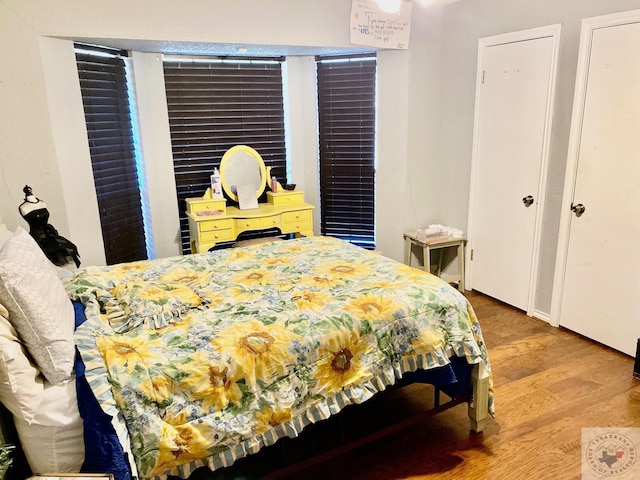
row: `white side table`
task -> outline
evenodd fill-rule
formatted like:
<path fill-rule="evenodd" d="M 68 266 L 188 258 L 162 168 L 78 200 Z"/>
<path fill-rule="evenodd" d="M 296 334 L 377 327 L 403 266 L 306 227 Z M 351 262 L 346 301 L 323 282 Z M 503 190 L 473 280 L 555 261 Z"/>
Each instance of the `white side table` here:
<path fill-rule="evenodd" d="M 438 237 L 423 239 L 419 239 L 416 231 L 410 231 L 403 234 L 405 242 L 405 253 L 404 264 L 411 266 L 412 248 L 413 245 L 423 248 L 424 263 L 423 269 L 431 274 L 431 262 L 430 255 L 432 250 L 456 247 L 457 250 L 458 270 L 457 274 L 449 275 L 442 274 L 441 269 L 442 252 L 439 252 L 439 258 L 436 273 L 436 275 L 446 280 L 444 281 L 457 283 L 459 291 L 465 292 L 464 281 L 464 250 L 466 241 L 466 237 Z"/>

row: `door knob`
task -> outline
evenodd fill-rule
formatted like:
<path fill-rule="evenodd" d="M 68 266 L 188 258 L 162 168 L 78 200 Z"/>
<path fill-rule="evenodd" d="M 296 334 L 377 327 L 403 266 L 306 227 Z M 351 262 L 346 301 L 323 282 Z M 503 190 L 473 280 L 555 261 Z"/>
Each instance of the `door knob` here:
<path fill-rule="evenodd" d="M 580 217 L 585 211 L 586 209 L 584 205 L 582 204 L 580 204 L 574 205 L 572 202 L 571 206 L 571 210 L 575 213 L 576 217 Z"/>
<path fill-rule="evenodd" d="M 534 202 L 534 198 L 530 195 L 525 197 L 522 200 L 522 201 L 526 208 L 527 207 L 531 206 Z"/>

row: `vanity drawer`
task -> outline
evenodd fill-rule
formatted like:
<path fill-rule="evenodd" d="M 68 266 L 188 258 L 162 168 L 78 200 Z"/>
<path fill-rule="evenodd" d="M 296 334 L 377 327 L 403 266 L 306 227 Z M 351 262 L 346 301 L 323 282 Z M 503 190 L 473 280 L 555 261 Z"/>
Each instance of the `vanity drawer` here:
<path fill-rule="evenodd" d="M 306 220 L 311 220 L 312 216 L 311 210 L 298 210 L 300 211 L 286 212 L 282 213 L 282 220 L 285 224 L 294 222 L 298 222 Z"/>
<path fill-rule="evenodd" d="M 202 221 L 198 222 L 199 232 L 206 232 L 222 230 L 227 229 L 232 229 L 233 225 L 233 219 L 223 219 L 219 220 L 212 220 Z"/>
<path fill-rule="evenodd" d="M 187 212 L 189 213 L 196 214 L 196 215 L 200 212 L 220 212 L 220 214 L 224 214 L 226 211 L 226 199 L 213 199 L 191 198 L 186 198 Z"/>
<path fill-rule="evenodd" d="M 287 233 L 309 231 L 313 230 L 312 223 L 312 214 L 311 210 L 303 210 L 299 211 L 282 213 L 283 225 L 281 229 L 283 233 Z"/>
<path fill-rule="evenodd" d="M 281 223 L 280 219 L 280 215 L 274 215 L 272 216 L 264 217 L 260 220 L 262 220 L 262 228 L 274 228 L 278 227 L 279 228 Z"/>
<path fill-rule="evenodd" d="M 300 203 L 304 203 L 304 192 L 300 191 L 284 191 L 276 193 L 267 192 L 267 198 L 269 203 L 275 205 L 282 205 Z"/>
<path fill-rule="evenodd" d="M 236 219 L 235 222 L 236 229 L 241 230 L 246 230 L 259 229 L 263 228 L 263 218 L 246 218 L 244 219 Z"/>
<path fill-rule="evenodd" d="M 303 220 L 284 224 L 281 229 L 282 233 L 292 233 L 299 232 L 312 231 L 313 228 L 311 219 L 307 220 Z"/>
<path fill-rule="evenodd" d="M 219 230 L 202 232 L 200 235 L 200 243 L 215 243 L 223 241 L 230 241 L 236 239 L 233 233 L 233 229 L 229 228 L 230 229 L 223 229 Z"/>

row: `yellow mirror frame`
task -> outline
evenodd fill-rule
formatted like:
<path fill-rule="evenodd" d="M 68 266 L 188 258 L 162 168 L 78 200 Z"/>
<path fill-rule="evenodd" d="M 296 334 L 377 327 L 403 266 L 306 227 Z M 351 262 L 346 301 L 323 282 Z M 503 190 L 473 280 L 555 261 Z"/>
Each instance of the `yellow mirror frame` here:
<path fill-rule="evenodd" d="M 267 181 L 266 170 L 264 162 L 259 153 L 254 149 L 245 145 L 236 145 L 225 152 L 221 160 L 220 167 L 220 173 L 222 186 L 227 195 L 233 200 L 237 202 L 238 198 L 237 194 L 233 192 L 227 180 L 227 174 L 230 163 L 235 155 L 240 152 L 247 154 L 254 158 L 259 168 L 260 174 L 260 180 L 256 194 L 256 198 L 260 197 L 264 191 Z"/>

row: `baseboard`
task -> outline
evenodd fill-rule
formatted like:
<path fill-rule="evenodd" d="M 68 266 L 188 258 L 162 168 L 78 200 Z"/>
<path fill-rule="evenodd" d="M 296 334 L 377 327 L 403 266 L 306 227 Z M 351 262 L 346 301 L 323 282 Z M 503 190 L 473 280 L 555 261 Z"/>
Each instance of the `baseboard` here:
<path fill-rule="evenodd" d="M 532 313 L 532 317 L 542 320 L 548 323 L 551 323 L 551 319 L 550 314 L 545 313 L 538 310 L 534 310 Z"/>

